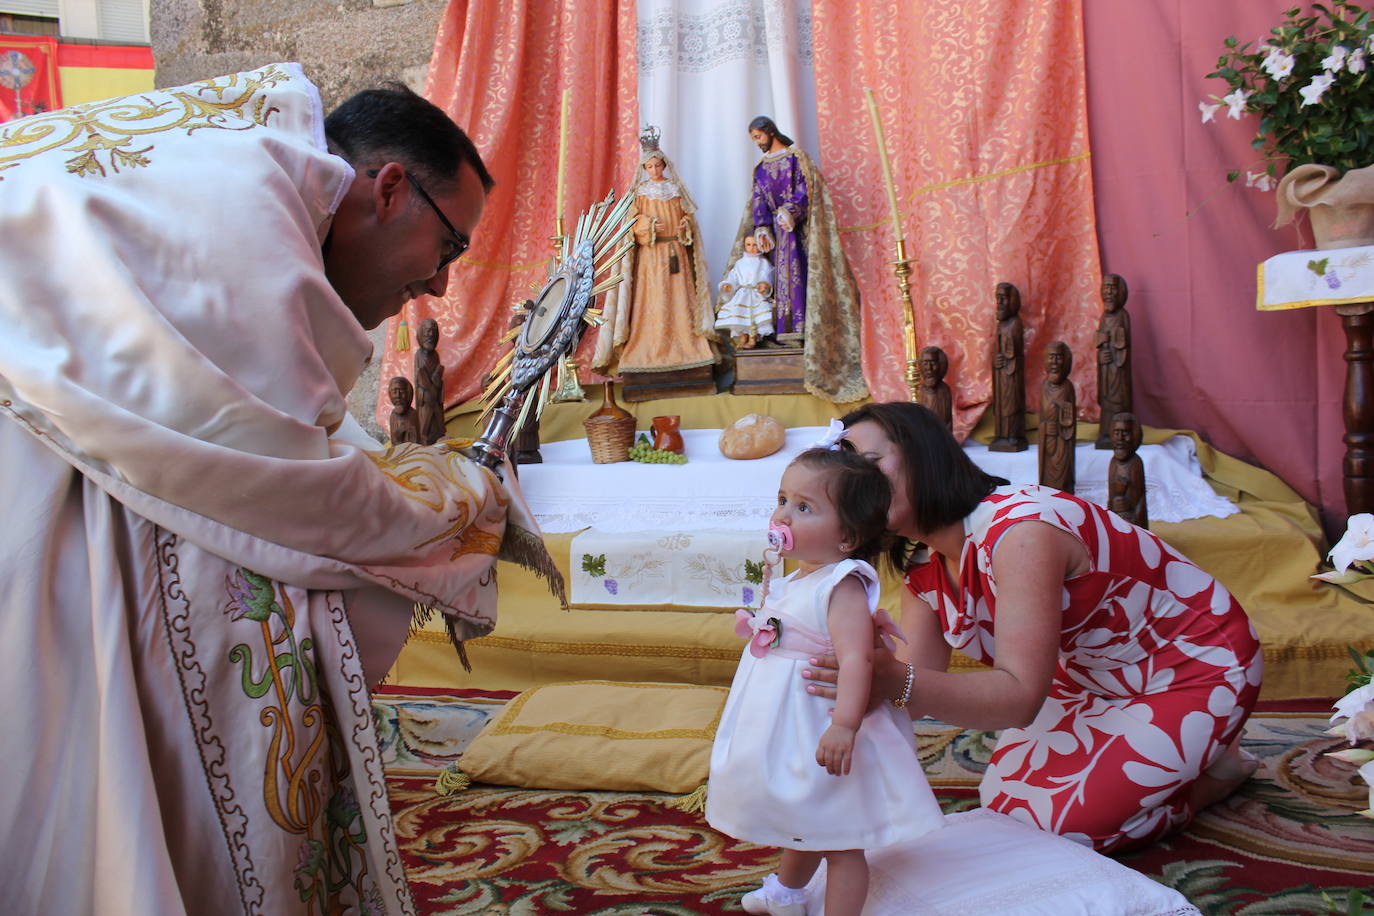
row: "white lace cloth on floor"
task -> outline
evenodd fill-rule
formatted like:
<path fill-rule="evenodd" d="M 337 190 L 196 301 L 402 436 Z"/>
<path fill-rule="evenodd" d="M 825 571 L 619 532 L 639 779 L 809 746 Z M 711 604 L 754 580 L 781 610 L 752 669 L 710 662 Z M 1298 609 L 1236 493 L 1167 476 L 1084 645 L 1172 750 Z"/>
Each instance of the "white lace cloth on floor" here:
<path fill-rule="evenodd" d="M 520 466 L 520 479 L 529 504 L 545 533 L 572 532 L 593 526 L 605 532 L 664 531 L 678 532 L 710 529 L 763 530 L 775 504 L 778 481 L 790 458 L 823 436 L 824 426 L 788 429 L 785 446 L 777 454 L 761 459 L 740 461 L 724 458 L 717 447 L 721 430 L 683 430 L 687 465 L 654 465 L 626 462 L 599 465 L 592 462 L 587 441 L 579 439 L 542 445 L 543 464 Z M 1191 438 L 1176 435 L 1162 444 L 1142 446 L 1138 452 L 1145 464 L 1148 512 L 1151 521 L 1175 522 L 1205 516 L 1225 517 L 1240 511 L 1204 481 Z M 969 444 L 964 449 L 979 466 L 1016 484 L 1037 482 L 1037 446 L 1020 453 L 992 453 L 985 446 Z M 1101 505 L 1106 505 L 1110 450 L 1097 450 L 1090 443 L 1077 446 L 1077 496 Z"/>

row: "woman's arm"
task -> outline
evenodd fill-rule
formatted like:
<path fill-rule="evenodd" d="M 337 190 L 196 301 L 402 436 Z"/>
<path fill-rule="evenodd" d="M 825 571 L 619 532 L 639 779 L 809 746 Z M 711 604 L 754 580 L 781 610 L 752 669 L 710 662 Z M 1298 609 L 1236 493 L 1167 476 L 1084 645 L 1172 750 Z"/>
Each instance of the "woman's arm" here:
<path fill-rule="evenodd" d="M 919 613 L 903 613 L 903 626 L 913 644 L 903 653 L 915 667 L 911 698 L 907 708 L 913 718 L 926 715 L 967 728 L 992 729 L 1025 726 L 1033 720 L 1046 698 L 1057 661 L 1062 619 L 1063 580 L 1084 568 L 1087 560 L 1085 547 L 1070 535 L 1043 522 L 1029 520 L 1012 526 L 997 545 L 993 561 L 993 576 L 997 584 L 995 667 L 991 670 L 957 674 L 924 665 L 939 661 L 931 645 L 929 624 L 921 622 Z M 891 684 L 892 671 L 880 663 L 873 688 L 888 701 L 900 695 L 906 667 L 900 664 L 902 680 Z M 826 697 L 834 694 L 825 683 L 835 681 L 826 658 L 810 670 L 818 693 Z"/>
<path fill-rule="evenodd" d="M 821 737 L 816 752 L 816 761 L 832 775 L 844 775 L 850 771 L 854 738 L 866 711 L 872 675 L 874 630 L 863 585 L 854 576 L 847 576 L 832 590 L 827 616 L 827 625 L 838 663 L 837 694 L 830 725 Z"/>

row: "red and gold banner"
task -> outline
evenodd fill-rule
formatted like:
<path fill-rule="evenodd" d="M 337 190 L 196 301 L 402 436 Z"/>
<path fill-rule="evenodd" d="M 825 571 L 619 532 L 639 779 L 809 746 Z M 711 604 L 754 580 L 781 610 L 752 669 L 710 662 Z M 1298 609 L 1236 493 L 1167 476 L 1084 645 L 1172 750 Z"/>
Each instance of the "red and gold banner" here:
<path fill-rule="evenodd" d="M 0 38 L 0 121 L 9 121 L 20 117 L 63 107 L 57 67 L 57 40 L 50 36 L 31 36 L 3 34 Z"/>

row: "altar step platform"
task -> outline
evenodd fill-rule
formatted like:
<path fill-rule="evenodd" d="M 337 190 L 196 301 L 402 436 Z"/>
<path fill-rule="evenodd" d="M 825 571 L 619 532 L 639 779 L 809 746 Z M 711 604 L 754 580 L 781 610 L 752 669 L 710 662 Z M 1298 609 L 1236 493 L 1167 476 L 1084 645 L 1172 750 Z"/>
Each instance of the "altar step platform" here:
<path fill-rule="evenodd" d="M 464 672 L 445 634 L 433 624 L 413 635 L 387 679 L 391 685 L 516 690 L 582 678 L 729 685 L 743 645 L 735 633 L 733 609 L 757 600 L 757 564 L 781 469 L 842 409 L 808 395 L 729 395 L 666 399 L 627 404 L 643 431 L 656 415 L 680 415 L 689 462 L 685 465 L 593 464 L 580 422 L 600 405 L 591 392 L 588 401 L 550 405 L 542 423 L 542 464 L 521 466 L 522 487 L 570 589 L 572 609 L 562 610 L 539 579 L 512 564 L 499 564 L 498 624 L 492 635 L 468 642 L 472 673 Z M 1146 469 L 1151 530 L 1218 578 L 1246 607 L 1262 640 L 1266 666 L 1262 697 L 1272 699 L 1337 695 L 1350 664 L 1346 646 L 1374 646 L 1374 588 L 1335 586 L 1309 579 L 1327 549 L 1313 509 L 1275 476 L 1217 451 L 1189 432 L 1146 428 L 1141 454 Z M 718 431 L 748 413 L 770 414 L 788 427 L 787 444 L 778 454 L 753 461 L 731 461 L 718 453 Z M 1035 481 L 1036 446 L 1021 453 L 989 453 L 985 446 L 990 429 L 978 429 L 965 446 L 977 464 L 1016 483 Z M 1079 423 L 1078 496 L 1104 504 L 1109 451 L 1093 449 L 1097 425 Z M 883 574 L 883 606 L 896 610 L 900 603 L 900 581 Z M 475 415 L 450 420 L 450 435 L 471 435 Z M 978 663 L 955 653 L 954 668 L 974 670 Z M 1034 444 L 1035 416 L 1028 417 Z"/>

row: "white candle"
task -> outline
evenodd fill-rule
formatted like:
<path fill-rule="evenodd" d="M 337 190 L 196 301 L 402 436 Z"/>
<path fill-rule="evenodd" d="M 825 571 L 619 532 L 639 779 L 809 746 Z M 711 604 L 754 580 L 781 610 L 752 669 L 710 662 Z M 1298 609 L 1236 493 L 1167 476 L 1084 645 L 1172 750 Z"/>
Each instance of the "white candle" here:
<path fill-rule="evenodd" d="M 556 189 L 556 219 L 560 221 L 564 218 L 564 197 L 567 160 L 567 139 L 570 93 L 570 89 L 564 89 L 562 94 L 559 133 L 557 182 Z"/>
<path fill-rule="evenodd" d="M 865 88 L 864 92 L 876 139 L 884 184 L 890 208 L 895 240 L 900 241 L 904 238 L 901 223 L 894 183 L 879 114 L 872 90 Z"/>

